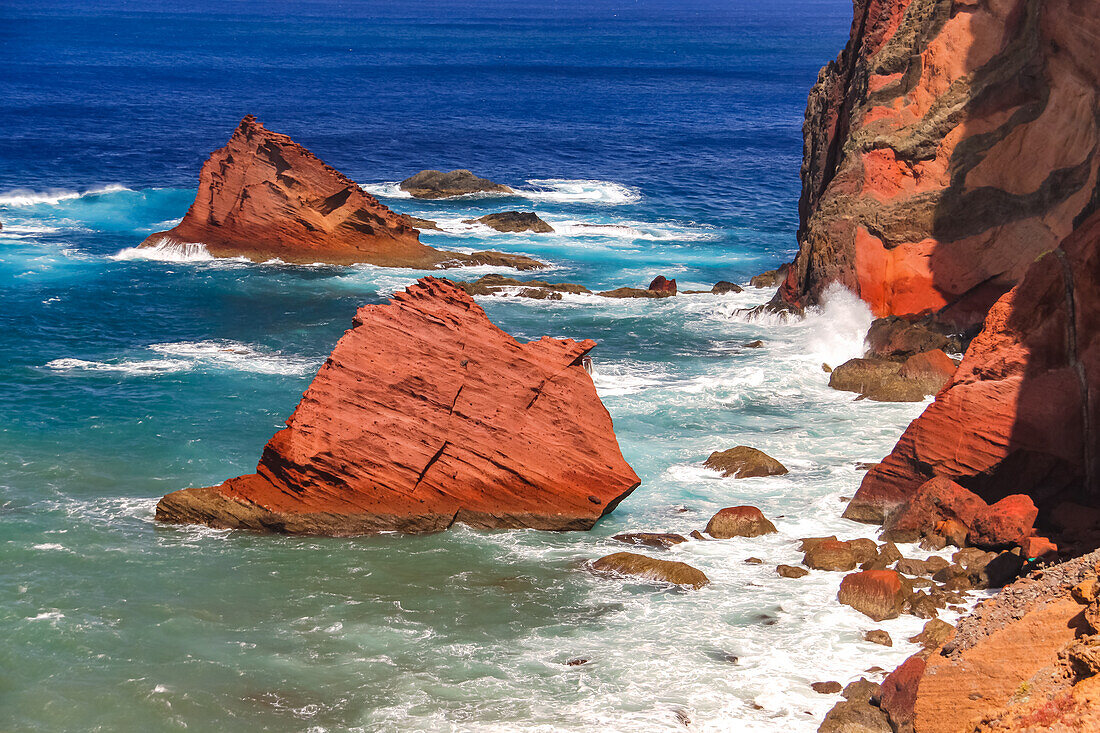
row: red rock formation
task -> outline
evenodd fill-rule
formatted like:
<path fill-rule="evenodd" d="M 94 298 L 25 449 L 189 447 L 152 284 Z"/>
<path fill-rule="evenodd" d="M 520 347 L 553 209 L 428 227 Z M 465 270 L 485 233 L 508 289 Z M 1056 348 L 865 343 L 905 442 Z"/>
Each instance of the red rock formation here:
<path fill-rule="evenodd" d="M 920 314 L 942 310 L 941 319 L 962 326 L 979 323 L 997 298 L 1016 283 L 1036 256 L 1056 246 L 1095 202 L 1100 154 L 1100 43 L 1100 14 L 1089 0 L 956 0 L 856 0 L 850 41 L 838 58 L 823 69 L 809 99 L 806 114 L 798 254 L 775 301 L 800 307 L 817 302 L 827 285 L 837 280 L 867 300 L 877 316 Z"/>
<path fill-rule="evenodd" d="M 844 515 L 860 521 L 882 521 L 892 509 L 904 503 L 921 484 L 935 476 L 947 477 L 992 502 L 1011 494 L 1027 494 L 1043 510 L 1067 499 L 1090 506 L 1100 505 L 1100 216 L 1098 212 L 1085 221 L 1060 247 L 1036 260 L 1021 283 L 997 302 L 955 374 L 926 411 L 909 426 L 890 455 L 870 470 Z"/>
<path fill-rule="evenodd" d="M 883 569 L 862 571 L 846 575 L 841 582 L 838 597 L 840 603 L 852 607 L 876 621 L 898 617 L 904 608 L 911 589 L 906 587 L 897 571 Z"/>
<path fill-rule="evenodd" d="M 664 275 L 659 275 L 652 280 L 647 289 L 652 291 L 674 295 L 677 293 L 677 284 L 675 279 L 667 279 Z"/>
<path fill-rule="evenodd" d="M 256 473 L 231 479 L 217 487 L 185 489 L 165 496 L 157 506 L 157 520 L 299 533 L 352 534 L 384 530 L 418 532 L 443 530 L 456 521 L 477 527 L 530 527 L 555 530 L 588 529 L 636 487 L 640 480 L 622 458 L 610 420 L 582 363 L 595 342 L 551 339 L 520 343 L 492 324 L 472 298 L 448 281 L 426 277 L 386 304 L 362 306 L 286 424 L 265 447 Z"/>
<path fill-rule="evenodd" d="M 367 263 L 384 266 L 423 268 L 472 264 L 497 264 L 531 270 L 541 264 L 526 257 L 489 252 L 470 255 L 437 250 L 419 242 L 418 235 L 409 218 L 395 213 L 285 135 L 269 132 L 251 115 L 244 118 L 225 146 L 212 154 L 202 168 L 197 196 L 182 222 L 169 231 L 152 234 L 140 246 L 154 247 L 166 244 L 201 243 L 216 257 L 242 256 L 258 261 L 276 258 L 293 263 L 324 262 L 338 264 Z"/>

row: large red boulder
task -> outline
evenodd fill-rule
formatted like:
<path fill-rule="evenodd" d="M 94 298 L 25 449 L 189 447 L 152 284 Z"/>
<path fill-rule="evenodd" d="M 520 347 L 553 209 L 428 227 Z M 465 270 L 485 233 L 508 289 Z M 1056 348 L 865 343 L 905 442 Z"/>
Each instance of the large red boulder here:
<path fill-rule="evenodd" d="M 1036 257 L 1058 245 L 1095 204 L 1100 162 L 1100 128 L 1096 123 L 1100 86 L 1100 13 L 1084 0 L 1000 0 L 996 2 L 924 2 L 920 0 L 855 0 L 850 40 L 841 55 L 823 69 L 809 97 L 806 113 L 798 253 L 777 296 L 777 304 L 800 307 L 818 303 L 830 283 L 838 282 L 859 295 L 878 316 L 938 313 L 941 319 L 962 326 L 980 323 L 995 300 L 1018 281 Z"/>
<path fill-rule="evenodd" d="M 1016 494 L 1009 496 L 982 510 L 973 519 L 968 537 L 969 543 L 977 547 L 988 548 L 1015 546 L 1023 547 L 1028 539 L 1034 532 L 1034 524 L 1038 515 L 1037 507 L 1029 496 Z"/>
<path fill-rule="evenodd" d="M 159 247 L 200 243 L 215 257 L 241 256 L 258 261 L 276 258 L 293 263 L 323 262 L 337 264 L 368 263 L 383 266 L 423 268 L 470 264 L 496 264 L 528 269 L 540 266 L 537 261 L 521 256 L 488 252 L 471 254 L 441 251 L 421 243 L 410 219 L 387 208 L 345 176 L 329 166 L 286 135 L 270 132 L 250 114 L 242 120 L 225 146 L 211 154 L 201 170 L 197 197 L 180 224 L 168 231 L 152 234 L 140 247 Z"/>
<path fill-rule="evenodd" d="M 724 507 L 709 520 L 705 532 L 718 539 L 726 539 L 736 537 L 755 537 L 778 532 L 773 523 L 765 517 L 757 507 L 751 506 Z"/>
<path fill-rule="evenodd" d="M 867 570 L 846 575 L 841 582 L 838 597 L 839 602 L 852 607 L 876 621 L 897 618 L 904 608 L 911 589 L 906 586 L 900 574 L 892 570 Z"/>
<path fill-rule="evenodd" d="M 895 508 L 905 503 L 929 478 L 947 477 L 993 503 L 1013 494 L 1027 494 L 1041 510 L 1066 501 L 1096 507 L 1100 493 L 1100 212 L 1082 222 L 1074 234 L 1034 263 L 1021 283 L 997 302 L 949 383 L 919 418 L 909 426 L 889 456 L 869 471 L 844 515 L 860 521 L 881 522 Z"/>
<path fill-rule="evenodd" d="M 675 279 L 669 279 L 662 275 L 659 275 L 652 280 L 647 289 L 656 292 L 672 295 L 677 294 L 677 284 Z"/>
<path fill-rule="evenodd" d="M 879 704 L 880 708 L 886 712 L 895 730 L 906 730 L 911 728 L 915 715 L 915 708 L 919 686 L 925 670 L 927 651 L 910 657 L 886 677 L 881 684 Z"/>
<path fill-rule="evenodd" d="M 596 342 L 551 339 L 521 343 L 494 325 L 469 295 L 448 281 L 426 277 L 383 305 L 362 306 L 286 424 L 265 447 L 256 472 L 229 480 L 217 487 L 184 489 L 162 498 L 155 514 L 160 521 L 290 532 L 346 535 L 384 530 L 411 532 L 438 531 L 458 522 L 477 527 L 528 527 L 558 530 L 588 529 L 638 485 L 639 479 L 621 455 L 609 416 L 582 363 Z"/>

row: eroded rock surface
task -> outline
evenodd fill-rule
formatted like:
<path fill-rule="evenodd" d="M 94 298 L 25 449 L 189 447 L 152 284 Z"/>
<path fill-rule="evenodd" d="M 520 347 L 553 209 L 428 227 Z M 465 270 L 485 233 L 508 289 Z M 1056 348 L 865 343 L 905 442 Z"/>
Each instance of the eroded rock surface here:
<path fill-rule="evenodd" d="M 346 535 L 385 530 L 420 532 L 443 530 L 455 522 L 483 528 L 529 527 L 556 530 L 588 529 L 638 485 L 638 477 L 622 458 L 608 414 L 581 362 L 596 343 L 548 338 L 522 344 L 492 324 L 470 296 L 448 281 L 426 277 L 384 305 L 362 306 L 282 430 L 266 446 L 255 473 L 232 479 L 216 487 L 179 490 L 163 498 L 157 506 L 157 520 L 284 532 Z"/>

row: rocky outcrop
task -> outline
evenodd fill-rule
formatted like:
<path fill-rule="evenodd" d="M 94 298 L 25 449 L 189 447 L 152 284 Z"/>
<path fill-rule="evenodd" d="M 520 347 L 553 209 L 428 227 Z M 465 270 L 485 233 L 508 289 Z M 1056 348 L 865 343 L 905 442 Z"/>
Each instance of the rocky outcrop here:
<path fill-rule="evenodd" d="M 646 580 L 673 584 L 698 589 L 708 585 L 710 581 L 703 572 L 683 562 L 662 560 L 627 552 L 619 552 L 601 558 L 591 563 L 592 570 L 604 573 L 633 576 Z"/>
<path fill-rule="evenodd" d="M 727 539 L 735 537 L 755 537 L 778 532 L 773 523 L 765 517 L 758 508 L 752 506 L 724 507 L 712 517 L 708 523 L 705 532 L 716 539 Z"/>
<path fill-rule="evenodd" d="M 363 306 L 304 395 L 287 424 L 266 446 L 255 473 L 228 480 L 217 487 L 185 489 L 165 496 L 156 507 L 159 521 L 284 532 L 345 535 L 387 530 L 425 532 L 442 530 L 457 522 L 480 528 L 529 527 L 552 530 L 587 530 L 635 488 L 640 480 L 622 458 L 610 420 L 582 363 L 595 342 L 551 339 L 520 343 L 492 324 L 471 297 L 446 280 L 424 278 L 385 304 Z"/>
<path fill-rule="evenodd" d="M 711 294 L 720 295 L 731 293 L 738 293 L 743 292 L 743 288 L 739 285 L 728 281 L 719 281 L 712 286 L 711 290 Z"/>
<path fill-rule="evenodd" d="M 431 268 L 481 264 L 533 269 L 542 264 L 528 257 L 490 252 L 471 254 L 441 251 L 421 243 L 409 217 L 394 213 L 354 183 L 285 135 L 268 131 L 251 115 L 243 119 L 226 145 L 212 154 L 202 167 L 196 199 L 180 224 L 167 231 L 153 234 L 139 246 L 145 248 L 200 243 L 215 257 L 244 257 L 256 261 L 276 259 L 291 263 L 371 264 L 390 267 Z"/>
<path fill-rule="evenodd" d="M 657 275 L 650 283 L 647 289 L 651 291 L 671 295 L 677 294 L 677 284 L 675 279 L 669 279 L 662 275 Z"/>
<path fill-rule="evenodd" d="M 775 287 L 781 284 L 785 279 L 790 266 L 787 263 L 778 268 L 761 273 L 750 278 L 750 285 L 756 288 L 762 288 Z"/>
<path fill-rule="evenodd" d="M 817 303 L 830 282 L 839 282 L 867 301 L 877 316 L 937 313 L 940 320 L 962 326 L 979 323 L 995 300 L 1017 282 L 1037 256 L 1053 248 L 1096 206 L 1100 142 L 1100 44 L 1100 15 L 1090 3 L 1077 0 L 1000 0 L 996 2 L 952 2 L 948 0 L 856 0 L 850 40 L 841 55 L 822 70 L 808 100 L 805 125 L 798 254 L 778 294 L 777 303 L 799 306 Z"/>
<path fill-rule="evenodd" d="M 532 232 L 537 233 L 551 233 L 555 230 L 534 212 L 506 211 L 487 215 L 474 219 L 468 219 L 463 222 L 469 224 L 479 223 L 501 232 L 510 233 Z"/>
<path fill-rule="evenodd" d="M 1087 508 L 1100 505 L 1100 212 L 1087 219 L 1061 246 L 1036 260 L 1021 283 L 997 302 L 953 377 L 923 414 L 909 426 L 890 455 L 869 471 L 844 515 L 853 520 L 879 522 L 909 499 L 928 479 L 945 476 L 991 503 L 1013 494 L 1026 494 L 1040 508 L 1040 517 L 1067 500 Z"/>
<path fill-rule="evenodd" d="M 712 470 L 720 472 L 725 477 L 741 478 L 762 477 L 787 474 L 788 470 L 780 462 L 757 449 L 747 446 L 737 446 L 727 450 L 713 452 L 706 460 L 703 465 Z"/>
<path fill-rule="evenodd" d="M 399 188 L 415 198 L 426 199 L 436 199 L 481 193 L 490 193 L 509 194 L 514 192 L 510 187 L 477 176 L 468 170 L 460 169 L 447 172 L 435 170 L 423 170 L 399 183 Z"/>
<path fill-rule="evenodd" d="M 585 294 L 590 292 L 586 287 L 572 283 L 554 283 L 538 280 L 522 281 L 497 274 L 489 274 L 473 282 L 454 282 L 469 294 L 477 296 L 510 296 L 540 299 L 560 300 L 563 293 L 576 294 Z"/>
<path fill-rule="evenodd" d="M 834 389 L 855 392 L 868 399 L 887 402 L 905 402 L 922 401 L 927 397 L 935 394 L 948 382 L 957 366 L 943 351 L 935 350 L 912 355 L 902 363 L 891 359 L 856 358 L 842 364 L 831 371 L 829 386 Z"/>

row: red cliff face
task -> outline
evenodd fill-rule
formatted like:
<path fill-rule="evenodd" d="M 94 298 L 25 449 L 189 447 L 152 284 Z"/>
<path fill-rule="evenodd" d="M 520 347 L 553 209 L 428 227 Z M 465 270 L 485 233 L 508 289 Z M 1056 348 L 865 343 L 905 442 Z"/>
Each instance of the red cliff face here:
<path fill-rule="evenodd" d="M 1100 507 L 1100 211 L 1084 222 L 1062 245 L 1034 262 L 1019 285 L 1000 299 L 991 310 L 980 333 L 971 344 L 955 375 L 921 416 L 910 425 L 890 455 L 868 473 L 844 515 L 862 521 L 882 521 L 887 513 L 907 500 L 922 483 L 935 476 L 948 477 L 992 502 L 1011 494 L 1028 494 L 1042 510 L 1064 500 Z"/>
<path fill-rule="evenodd" d="M 804 134 L 803 190 L 800 205 L 800 249 L 776 300 L 800 306 L 816 303 L 828 283 L 839 281 L 867 301 L 877 316 L 940 313 L 940 320 L 959 326 L 979 324 L 994 301 L 1016 283 L 1038 255 L 1057 246 L 1096 199 L 1099 162 L 1100 14 L 1091 0 L 856 0 L 851 39 L 839 58 L 823 69 L 808 101 Z"/>
<path fill-rule="evenodd" d="M 364 305 L 317 375 L 285 427 L 266 445 L 256 473 L 234 478 L 216 487 L 180 490 L 161 499 L 155 516 L 162 521 L 287 532 L 347 535 L 386 530 L 413 532 L 438 531 L 458 522 L 477 527 L 528 527 L 557 530 L 588 529 L 638 485 L 639 479 L 621 455 L 610 420 L 582 363 L 595 342 L 549 339 L 522 344 L 492 324 L 471 297 L 448 281 L 425 278 L 384 305 Z"/>
<path fill-rule="evenodd" d="M 498 264 L 530 269 L 540 264 L 523 256 L 494 253 L 465 254 L 440 251 L 421 243 L 409 219 L 388 209 L 356 184 L 286 136 L 266 130 L 253 116 L 246 116 L 225 146 L 212 154 L 202 168 L 197 196 L 181 223 L 169 231 L 150 235 L 141 246 L 148 247 L 174 243 L 202 243 L 214 257 L 242 256 L 259 261 L 276 258 L 293 263 L 326 262 L 336 264 L 368 263 L 383 266 L 423 268 L 469 264 Z"/>

